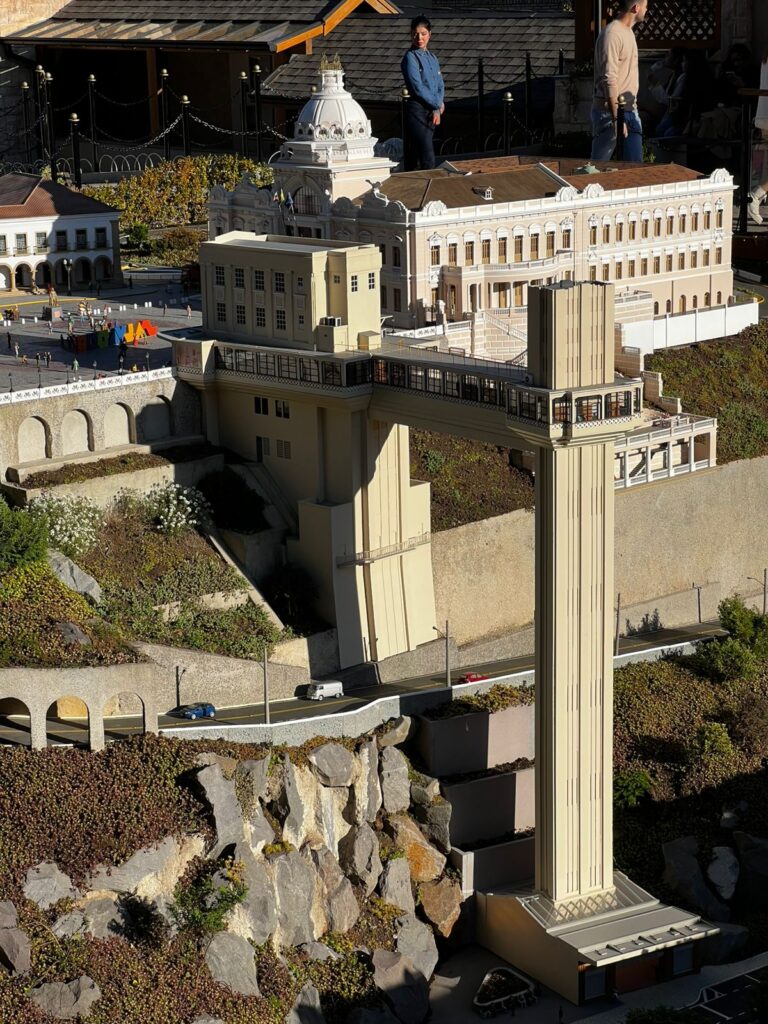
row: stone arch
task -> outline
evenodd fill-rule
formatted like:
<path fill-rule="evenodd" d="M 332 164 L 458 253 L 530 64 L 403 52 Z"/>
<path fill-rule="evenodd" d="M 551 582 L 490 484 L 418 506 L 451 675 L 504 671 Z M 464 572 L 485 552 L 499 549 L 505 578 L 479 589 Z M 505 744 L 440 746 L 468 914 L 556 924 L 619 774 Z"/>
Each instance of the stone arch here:
<path fill-rule="evenodd" d="M 74 261 L 71 274 L 72 278 L 72 284 L 75 286 L 85 286 L 89 284 L 93 278 L 92 264 L 89 258 L 81 257 Z"/>
<path fill-rule="evenodd" d="M 139 443 L 144 443 L 169 437 L 173 435 L 173 422 L 171 405 L 168 399 L 161 395 L 157 395 L 148 402 L 140 411 L 136 417 L 136 438 Z"/>
<path fill-rule="evenodd" d="M 13 271 L 8 265 L 0 265 L 0 291 L 12 291 L 13 275 Z"/>
<path fill-rule="evenodd" d="M 41 416 L 30 416 L 23 420 L 19 427 L 17 438 L 18 448 L 18 462 L 23 463 L 39 461 L 51 457 L 51 432 L 48 424 Z"/>
<path fill-rule="evenodd" d="M 5 698 L 0 700 L 0 724 L 14 730 L 8 742 L 20 746 L 30 746 L 31 732 L 31 719 L 30 710 L 25 702 L 17 698 Z"/>
<path fill-rule="evenodd" d="M 93 273 L 95 282 L 103 282 L 111 280 L 113 276 L 113 266 L 111 261 L 106 256 L 98 256 L 94 262 L 93 267 Z"/>
<path fill-rule="evenodd" d="M 66 413 L 62 420 L 61 427 L 61 442 L 63 455 L 76 454 L 93 450 L 93 435 L 92 426 L 89 416 L 82 409 L 74 409 Z"/>
<path fill-rule="evenodd" d="M 47 709 L 45 726 L 47 745 L 54 746 L 58 744 L 90 745 L 90 713 L 86 702 L 76 696 L 65 695 L 56 699 Z"/>
<path fill-rule="evenodd" d="M 105 740 L 112 740 L 124 738 L 126 732 L 125 725 L 118 723 L 116 719 L 135 716 L 141 718 L 141 732 L 145 732 L 146 724 L 146 708 L 143 700 L 139 694 L 134 691 L 127 690 L 118 692 L 105 700 L 102 711 L 103 728 Z"/>
<path fill-rule="evenodd" d="M 43 261 L 35 267 L 35 285 L 40 288 L 45 288 L 48 284 L 52 283 L 52 270 L 51 266 L 47 261 Z"/>
<path fill-rule="evenodd" d="M 15 271 L 15 282 L 17 288 L 26 289 L 32 289 L 33 277 L 30 265 L 23 263 L 16 266 Z"/>
<path fill-rule="evenodd" d="M 132 409 L 124 403 L 115 403 L 107 408 L 104 417 L 104 447 L 107 448 L 134 443 L 136 434 L 135 418 Z"/>

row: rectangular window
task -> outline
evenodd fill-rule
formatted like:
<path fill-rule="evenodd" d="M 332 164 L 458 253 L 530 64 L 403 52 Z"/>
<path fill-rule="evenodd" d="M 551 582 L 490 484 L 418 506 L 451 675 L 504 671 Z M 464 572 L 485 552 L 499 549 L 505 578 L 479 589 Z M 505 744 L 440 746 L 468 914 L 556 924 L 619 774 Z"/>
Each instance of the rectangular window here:
<path fill-rule="evenodd" d="M 276 441 L 276 451 L 277 457 L 289 460 L 291 459 L 291 442 L 278 439 Z"/>
<path fill-rule="evenodd" d="M 401 249 L 397 246 L 392 246 L 392 266 L 398 269 L 401 265 Z"/>
<path fill-rule="evenodd" d="M 589 281 L 597 281 L 597 268 L 595 264 L 591 264 L 589 268 Z"/>
<path fill-rule="evenodd" d="M 572 234 L 571 229 L 564 229 L 562 233 L 562 248 L 566 250 L 570 250 L 572 245 Z"/>
<path fill-rule="evenodd" d="M 686 231 L 687 222 L 687 218 L 686 214 L 681 214 L 679 220 L 679 232 L 684 235 Z"/>
<path fill-rule="evenodd" d="M 258 270 L 254 270 L 254 281 L 253 286 L 255 291 L 264 291 L 265 284 L 264 271 L 256 269 Z"/>
<path fill-rule="evenodd" d="M 678 270 L 685 270 L 685 253 L 678 253 Z"/>
<path fill-rule="evenodd" d="M 662 218 L 657 216 L 654 220 L 654 237 L 661 237 L 662 231 Z"/>
<path fill-rule="evenodd" d="M 667 219 L 667 235 L 672 236 L 674 233 L 674 216 L 670 215 Z"/>
<path fill-rule="evenodd" d="M 715 264 L 719 266 L 722 262 L 722 248 L 718 247 L 715 250 Z"/>
<path fill-rule="evenodd" d="M 234 286 L 237 288 L 244 288 L 245 284 L 245 272 L 243 268 L 234 268 Z"/>
<path fill-rule="evenodd" d="M 387 305 L 387 290 L 386 286 L 382 285 L 380 287 L 380 304 L 382 309 L 385 309 Z"/>
<path fill-rule="evenodd" d="M 245 306 L 237 304 L 236 307 L 236 323 L 239 325 L 246 325 L 246 313 Z"/>
<path fill-rule="evenodd" d="M 465 258 L 464 262 L 466 266 L 470 266 L 474 265 L 474 241 L 466 241 L 465 244 Z"/>
<path fill-rule="evenodd" d="M 646 277 L 648 274 L 648 258 L 641 258 L 641 276 Z"/>
<path fill-rule="evenodd" d="M 657 256 L 653 258 L 653 274 L 656 275 L 660 274 L 661 270 L 661 257 Z"/>
<path fill-rule="evenodd" d="M 491 239 L 481 239 L 481 261 L 483 265 L 489 265 L 491 262 Z"/>
<path fill-rule="evenodd" d="M 216 302 L 216 318 L 218 322 L 225 322 L 227 317 L 226 314 L 226 304 L 222 302 Z"/>
<path fill-rule="evenodd" d="M 87 249 L 87 234 L 86 230 L 82 229 L 76 229 L 76 248 L 79 250 L 83 250 Z"/>
<path fill-rule="evenodd" d="M 5 254 L 7 251 L 7 235 L 0 235 L 0 254 Z"/>
<path fill-rule="evenodd" d="M 636 264 L 635 260 L 631 259 L 628 262 L 628 272 L 627 276 L 630 278 L 634 278 L 636 273 Z"/>
<path fill-rule="evenodd" d="M 15 239 L 15 245 L 17 254 L 25 254 L 27 250 L 27 238 L 26 234 L 16 234 Z"/>
<path fill-rule="evenodd" d="M 351 292 L 355 293 L 358 292 L 358 275 L 354 274 L 350 278 L 351 288 Z"/>
<path fill-rule="evenodd" d="M 693 269 L 697 268 L 698 264 L 698 250 L 691 250 L 689 258 L 690 260 L 690 267 Z"/>
<path fill-rule="evenodd" d="M 603 226 L 602 236 L 603 244 L 609 244 L 611 239 L 610 238 L 610 224 L 604 223 Z"/>
<path fill-rule="evenodd" d="M 708 249 L 704 249 L 702 254 L 702 258 L 703 266 L 707 268 L 710 264 L 710 252 Z"/>
<path fill-rule="evenodd" d="M 530 238 L 530 260 L 535 261 L 539 259 L 539 234 L 533 234 Z"/>
<path fill-rule="evenodd" d="M 711 211 L 704 210 L 704 230 L 710 230 L 711 226 Z"/>
<path fill-rule="evenodd" d="M 225 267 L 216 265 L 215 268 L 215 286 L 225 286 Z"/>
<path fill-rule="evenodd" d="M 523 304 L 523 282 L 516 282 L 513 286 L 513 299 L 515 307 L 521 307 Z"/>
<path fill-rule="evenodd" d="M 623 266 L 621 262 L 617 261 L 615 265 L 615 279 L 618 280 L 622 279 L 623 275 Z"/>
<path fill-rule="evenodd" d="M 440 245 L 430 245 L 430 266 L 440 266 Z"/>
<path fill-rule="evenodd" d="M 254 412 L 259 415 L 268 415 L 269 409 L 269 403 L 267 397 L 258 396 L 254 396 Z"/>
<path fill-rule="evenodd" d="M 401 299 L 401 289 L 393 289 L 393 308 L 394 312 L 402 312 Z"/>
<path fill-rule="evenodd" d="M 622 221 L 618 221 L 616 225 L 616 242 L 623 242 L 624 225 Z"/>
<path fill-rule="evenodd" d="M 458 259 L 458 243 L 448 243 L 448 265 L 452 266 L 456 266 Z"/>
<path fill-rule="evenodd" d="M 629 220 L 629 229 L 628 236 L 630 241 L 634 241 L 636 238 L 636 230 L 637 224 L 636 220 Z"/>
<path fill-rule="evenodd" d="M 499 264 L 506 264 L 508 256 L 507 251 L 507 238 L 505 237 L 498 240 L 498 260 Z"/>
<path fill-rule="evenodd" d="M 716 228 L 723 228 L 723 210 L 719 208 L 716 212 Z"/>
<path fill-rule="evenodd" d="M 591 224 L 589 234 L 589 244 L 593 246 L 597 244 L 597 226 Z"/>
<path fill-rule="evenodd" d="M 305 323 L 305 316 L 302 314 L 298 314 L 298 325 L 299 327 L 303 327 Z"/>
<path fill-rule="evenodd" d="M 602 265 L 602 281 L 608 281 L 610 277 L 610 264 L 605 261 Z"/>
<path fill-rule="evenodd" d="M 274 291 L 277 293 L 285 293 L 285 276 L 284 272 L 278 272 L 276 271 L 274 275 Z"/>
<path fill-rule="evenodd" d="M 275 310 L 275 326 L 277 330 L 286 330 L 286 310 Z"/>
<path fill-rule="evenodd" d="M 386 245 L 383 244 L 379 244 L 379 248 L 381 256 L 382 263 L 383 267 L 387 263 L 386 256 Z"/>
<path fill-rule="evenodd" d="M 287 401 L 276 399 L 275 402 L 275 414 L 278 418 L 282 418 L 286 419 L 290 418 L 290 407 Z"/>
<path fill-rule="evenodd" d="M 546 257 L 554 257 L 555 253 L 555 240 L 556 236 L 554 231 L 546 232 Z"/>
<path fill-rule="evenodd" d="M 264 437 L 261 439 L 262 445 L 262 453 L 264 457 L 269 457 L 271 453 L 270 444 L 270 440 L 268 437 Z"/>
<path fill-rule="evenodd" d="M 47 250 L 48 246 L 48 240 L 46 232 L 38 232 L 35 236 L 35 243 L 37 251 Z"/>
<path fill-rule="evenodd" d="M 97 248 L 104 248 L 108 246 L 107 237 L 107 228 L 95 228 L 95 239 Z"/>
<path fill-rule="evenodd" d="M 266 314 L 265 307 L 255 307 L 254 312 L 255 322 L 255 327 L 260 328 L 264 328 L 266 325 Z"/>
<path fill-rule="evenodd" d="M 516 236 L 514 239 L 514 262 L 519 263 L 523 261 L 523 236 Z"/>
<path fill-rule="evenodd" d="M 298 276 L 296 280 L 296 290 L 303 290 L 304 286 L 304 280 L 303 276 Z"/>
<path fill-rule="evenodd" d="M 673 269 L 673 258 L 672 254 L 667 254 L 665 258 L 665 270 L 667 273 L 671 273 Z"/>
<path fill-rule="evenodd" d="M 563 274 L 563 280 L 566 281 L 572 281 L 573 279 L 573 271 L 569 270 L 566 270 Z"/>
<path fill-rule="evenodd" d="M 649 236 L 649 223 L 650 223 L 648 219 L 643 219 L 642 223 L 641 236 L 643 239 L 647 239 Z"/>
<path fill-rule="evenodd" d="M 699 213 L 695 211 L 692 215 L 692 231 L 696 233 L 699 229 Z"/>
<path fill-rule="evenodd" d="M 56 231 L 56 249 L 59 251 L 67 251 L 68 247 L 68 242 L 67 231 Z"/>
<path fill-rule="evenodd" d="M 368 272 L 368 290 L 375 290 L 376 280 L 376 276 L 375 272 Z"/>

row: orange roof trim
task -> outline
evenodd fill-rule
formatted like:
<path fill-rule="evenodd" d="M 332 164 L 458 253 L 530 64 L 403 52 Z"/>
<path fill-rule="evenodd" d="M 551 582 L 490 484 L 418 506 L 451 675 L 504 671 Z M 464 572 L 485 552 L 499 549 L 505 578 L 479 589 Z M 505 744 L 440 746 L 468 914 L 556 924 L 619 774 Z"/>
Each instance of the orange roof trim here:
<path fill-rule="evenodd" d="M 304 28 L 300 31 L 284 37 L 278 40 L 274 47 L 275 52 L 282 52 L 308 42 L 314 38 L 327 35 L 362 3 L 366 3 L 375 11 L 380 14 L 398 15 L 402 12 L 389 0 L 341 0 L 324 19 Z"/>

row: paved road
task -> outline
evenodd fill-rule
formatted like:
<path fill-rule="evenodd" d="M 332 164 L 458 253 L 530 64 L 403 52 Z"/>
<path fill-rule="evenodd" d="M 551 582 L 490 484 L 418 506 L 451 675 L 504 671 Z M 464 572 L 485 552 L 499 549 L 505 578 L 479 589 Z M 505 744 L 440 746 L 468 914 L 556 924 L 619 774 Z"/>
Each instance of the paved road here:
<path fill-rule="evenodd" d="M 298 698 L 272 702 L 270 708 L 270 720 L 275 723 L 345 712 L 384 697 L 436 688 L 443 684 L 444 676 L 439 673 L 383 684 L 357 688 L 342 698 L 319 702 Z M 667 647 L 692 641 L 720 631 L 717 621 L 660 630 L 648 635 L 621 639 L 620 655 Z M 169 714 L 160 716 L 159 727 L 195 727 L 218 724 L 242 725 L 263 723 L 264 717 L 263 702 L 219 709 L 215 723 L 204 720 L 188 721 Z M 87 743 L 88 725 L 85 719 L 69 719 L 65 721 L 48 720 L 49 743 Z M 474 666 L 473 670 L 501 680 L 518 673 L 530 672 L 534 667 L 533 655 Z M 29 730 L 26 716 L 0 717 L 0 744 L 29 745 Z M 122 738 L 144 731 L 141 716 L 114 716 L 106 722 L 105 735 L 108 740 Z M 466 667 L 453 675 L 454 687 Z"/>

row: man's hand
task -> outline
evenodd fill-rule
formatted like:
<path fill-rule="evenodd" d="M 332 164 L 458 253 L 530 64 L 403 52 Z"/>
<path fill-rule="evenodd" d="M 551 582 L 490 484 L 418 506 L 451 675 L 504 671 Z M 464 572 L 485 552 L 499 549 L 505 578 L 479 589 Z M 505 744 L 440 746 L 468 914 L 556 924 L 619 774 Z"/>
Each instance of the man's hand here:
<path fill-rule="evenodd" d="M 442 115 L 444 112 L 445 108 L 444 104 L 442 104 L 439 109 L 439 113 L 442 117 Z"/>
<path fill-rule="evenodd" d="M 439 112 L 435 111 L 432 116 L 432 123 L 434 127 L 439 126 L 441 120 Z"/>

